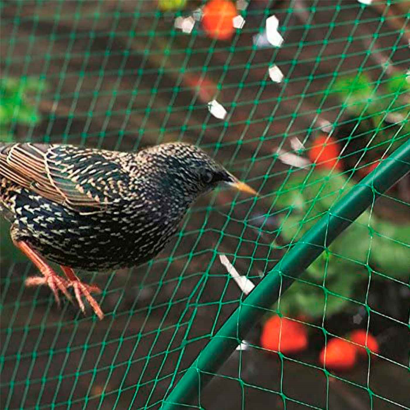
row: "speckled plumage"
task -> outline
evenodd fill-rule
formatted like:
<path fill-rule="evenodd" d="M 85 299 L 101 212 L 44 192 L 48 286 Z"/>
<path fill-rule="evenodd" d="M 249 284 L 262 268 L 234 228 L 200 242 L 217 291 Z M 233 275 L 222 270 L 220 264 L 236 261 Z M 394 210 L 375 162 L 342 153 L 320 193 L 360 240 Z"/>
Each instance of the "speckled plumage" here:
<path fill-rule="evenodd" d="M 92 271 L 103 271 L 138 265 L 151 259 L 160 252 L 174 233 L 189 207 L 198 196 L 212 189 L 222 182 L 234 184 L 238 182 L 234 177 L 196 146 L 180 143 L 163 144 L 134 153 L 127 153 L 89 149 L 66 145 L 24 144 L 2 144 L 0 146 L 0 204 L 2 212 L 12 224 L 11 234 L 14 241 L 26 243 L 35 251 L 49 260 L 71 268 Z"/>
<path fill-rule="evenodd" d="M 231 177 L 208 156 L 196 147 L 185 144 L 166 144 L 147 149 L 135 154 L 95 150 L 63 145 L 17 144 L 0 148 L 1 204 L 13 225 L 12 234 L 14 240 L 25 240 L 49 260 L 72 267 L 87 270 L 106 270 L 132 266 L 143 263 L 155 256 L 165 245 L 176 229 L 191 203 L 203 192 L 210 187 L 203 182 L 203 170 L 219 173 L 211 185 Z"/>

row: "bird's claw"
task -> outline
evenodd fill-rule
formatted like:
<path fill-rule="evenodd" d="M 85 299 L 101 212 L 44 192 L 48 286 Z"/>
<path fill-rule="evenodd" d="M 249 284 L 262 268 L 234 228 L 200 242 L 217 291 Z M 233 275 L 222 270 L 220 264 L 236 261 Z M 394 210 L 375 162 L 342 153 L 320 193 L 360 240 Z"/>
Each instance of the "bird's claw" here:
<path fill-rule="evenodd" d="M 62 269 L 68 280 L 61 278 L 36 251 L 31 248 L 29 244 L 23 241 L 15 241 L 15 245 L 33 261 L 43 276 L 41 277 L 28 277 L 25 282 L 26 286 L 30 287 L 43 285 L 47 285 L 53 292 L 56 302 L 60 306 L 59 290 L 72 302 L 72 298 L 67 289 L 69 287 L 73 287 L 76 299 L 81 310 L 85 313 L 85 307 L 82 299 L 82 295 L 87 300 L 98 317 L 102 320 L 104 315 L 99 305 L 90 293 L 95 292 L 99 293 L 102 291 L 96 286 L 83 284 L 75 274 L 72 268 L 65 266 L 61 266 Z"/>
<path fill-rule="evenodd" d="M 60 291 L 66 296 L 68 300 L 72 302 L 72 298 L 67 289 L 70 285 L 68 281 L 58 276 L 55 272 L 51 270 L 43 273 L 44 277 L 31 277 L 27 278 L 25 282 L 26 286 L 31 287 L 36 286 L 47 285 L 51 289 L 53 293 L 58 306 L 61 306 L 61 303 L 58 291 Z"/>
<path fill-rule="evenodd" d="M 97 301 L 91 296 L 91 292 L 101 293 L 101 289 L 94 285 L 89 285 L 85 284 L 78 280 L 69 282 L 69 286 L 73 287 L 76 299 L 82 312 L 85 313 L 85 308 L 84 304 L 82 300 L 82 295 L 86 299 L 99 319 L 102 320 L 104 316 L 104 314 Z"/>

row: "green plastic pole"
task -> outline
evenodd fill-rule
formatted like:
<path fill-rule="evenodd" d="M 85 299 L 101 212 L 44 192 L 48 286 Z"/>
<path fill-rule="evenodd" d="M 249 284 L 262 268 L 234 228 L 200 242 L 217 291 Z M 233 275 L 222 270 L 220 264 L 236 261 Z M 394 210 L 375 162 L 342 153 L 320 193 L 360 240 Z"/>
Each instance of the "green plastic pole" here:
<path fill-rule="evenodd" d="M 167 398 L 163 400 L 162 410 L 171 410 L 189 408 L 189 404 L 195 398 L 241 342 L 252 327 L 278 299 L 279 291 L 283 293 L 324 250 L 327 246 L 371 205 L 378 197 L 407 173 L 410 169 L 410 139 L 387 158 L 369 175 L 351 189 L 342 199 L 337 202 L 317 224 L 311 228 L 266 276 L 233 313 L 196 359 Z"/>

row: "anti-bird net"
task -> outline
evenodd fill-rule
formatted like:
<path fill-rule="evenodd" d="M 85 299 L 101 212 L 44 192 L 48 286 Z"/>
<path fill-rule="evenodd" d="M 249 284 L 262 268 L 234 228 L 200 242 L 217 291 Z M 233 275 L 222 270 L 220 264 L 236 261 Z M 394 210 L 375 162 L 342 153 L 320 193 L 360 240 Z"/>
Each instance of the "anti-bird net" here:
<path fill-rule="evenodd" d="M 1 219 L 1 407 L 7 409 L 85 408 L 96 409 L 158 409 L 187 369 L 233 311 L 244 303 L 245 295 L 339 199 L 409 139 L 409 1 L 375 0 L 104 0 L 11 0 L 1 2 L 0 140 L 76 144 L 89 147 L 129 151 L 169 141 L 185 141 L 200 146 L 242 180 L 258 191 L 258 198 L 222 188 L 198 200 L 185 217 L 180 230 L 161 254 L 149 263 L 133 269 L 93 274 L 77 272 L 84 282 L 97 284 L 103 292 L 95 296 L 107 316 L 100 322 L 88 307 L 84 316 L 76 305 L 64 300 L 59 310 L 48 287 L 27 288 L 23 281 L 39 272 L 10 242 L 8 224 Z M 410 408 L 409 349 L 410 251 L 409 180 L 406 176 L 391 188 L 330 245 L 266 314 L 218 371 L 210 383 L 187 408 L 216 409 L 387 409 Z M 232 275 L 236 273 L 249 281 L 240 287 Z"/>

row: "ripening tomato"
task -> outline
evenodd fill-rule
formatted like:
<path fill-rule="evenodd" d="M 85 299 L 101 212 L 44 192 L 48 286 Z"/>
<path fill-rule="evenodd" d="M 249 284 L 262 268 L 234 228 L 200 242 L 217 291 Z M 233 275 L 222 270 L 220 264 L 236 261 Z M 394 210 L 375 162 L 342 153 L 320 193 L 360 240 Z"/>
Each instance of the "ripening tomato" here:
<path fill-rule="evenodd" d="M 308 337 L 306 328 L 303 324 L 275 315 L 265 322 L 261 336 L 261 345 L 263 348 L 277 352 L 279 351 L 284 354 L 298 353 L 306 349 L 308 345 Z"/>
<path fill-rule="evenodd" d="M 379 345 L 375 337 L 369 333 L 364 330 L 355 330 L 350 335 L 350 340 L 355 343 L 364 347 L 357 347 L 358 354 L 362 356 L 367 356 L 367 352 L 365 348 L 366 347 L 373 353 L 379 354 Z"/>
<path fill-rule="evenodd" d="M 340 152 L 340 147 L 338 141 L 331 137 L 327 135 L 322 135 L 316 138 L 308 153 L 309 159 L 319 167 L 322 168 L 331 169 L 342 170 L 342 165 L 339 158 Z"/>
<path fill-rule="evenodd" d="M 345 371 L 349 370 L 353 368 L 356 362 L 357 351 L 356 346 L 349 342 L 345 340 L 333 338 L 328 343 L 321 351 L 319 359 L 321 364 L 327 368 L 332 370 Z"/>
<path fill-rule="evenodd" d="M 236 8 L 232 1 L 228 0 L 211 0 L 204 6 L 203 10 L 202 27 L 209 37 L 221 40 L 227 40 L 231 38 L 235 31 L 233 23 L 233 18 L 237 16 L 238 13 Z"/>

